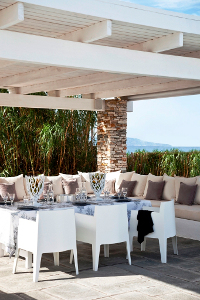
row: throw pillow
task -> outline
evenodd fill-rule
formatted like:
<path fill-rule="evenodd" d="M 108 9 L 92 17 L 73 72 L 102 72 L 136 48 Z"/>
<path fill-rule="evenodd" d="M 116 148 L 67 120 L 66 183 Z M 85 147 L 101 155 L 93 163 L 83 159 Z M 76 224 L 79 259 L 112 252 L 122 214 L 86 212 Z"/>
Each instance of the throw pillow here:
<path fill-rule="evenodd" d="M 168 174 L 164 174 L 163 179 L 164 182 L 165 180 L 165 184 L 162 197 L 163 200 L 170 200 L 174 199 L 174 200 L 176 199 L 175 184 L 175 178 L 167 175 Z"/>
<path fill-rule="evenodd" d="M 16 197 L 18 200 L 22 200 L 25 195 L 26 197 L 26 193 L 24 187 L 23 174 L 19 175 L 15 177 L 0 177 L 0 183 L 5 183 L 10 184 L 15 183 Z"/>
<path fill-rule="evenodd" d="M 127 181 L 123 180 L 120 185 L 119 188 L 121 191 L 123 187 L 124 188 L 127 188 L 127 197 L 132 197 L 133 190 L 137 182 L 135 181 Z"/>
<path fill-rule="evenodd" d="M 196 183 L 197 178 L 195 177 L 187 178 L 183 177 L 175 176 L 175 186 L 176 194 L 176 198 L 177 200 L 179 195 L 180 183 L 182 182 L 188 185 L 195 185 Z"/>
<path fill-rule="evenodd" d="M 148 175 L 142 175 L 135 173 L 133 173 L 131 180 L 132 181 L 137 181 L 136 185 L 133 191 L 133 195 L 131 196 L 136 196 L 141 197 L 143 196 L 145 187 L 147 182 L 147 179 Z"/>
<path fill-rule="evenodd" d="M 145 199 L 152 200 L 161 200 L 164 187 L 165 183 L 165 181 L 158 182 L 154 182 L 150 180 L 149 180 L 148 184 L 148 188 L 147 193 Z"/>
<path fill-rule="evenodd" d="M 80 188 L 79 187 L 77 179 L 72 179 L 74 178 L 66 180 L 63 179 L 62 181 L 64 192 L 67 195 L 71 194 L 75 194 L 76 190 L 76 188 Z"/>
<path fill-rule="evenodd" d="M 111 180 L 105 180 L 105 185 L 104 190 L 109 190 L 111 194 L 114 194 L 115 192 L 115 179 Z"/>
<path fill-rule="evenodd" d="M 79 188 L 83 188 L 82 187 L 81 175 L 76 175 L 64 174 L 60 173 L 59 175 L 64 179 L 66 180 L 73 179 L 77 179 L 78 185 Z M 63 194 L 63 191 L 62 192 Z"/>
<path fill-rule="evenodd" d="M 146 198 L 148 187 L 149 180 L 153 181 L 154 182 L 159 182 L 163 181 L 163 176 L 157 176 L 153 175 L 150 173 L 149 172 L 147 179 L 147 181 L 144 192 L 144 197 Z"/>
<path fill-rule="evenodd" d="M 194 204 L 196 204 L 200 205 L 200 177 L 197 177 L 197 182 L 196 180 L 197 188 L 196 195 L 194 200 Z"/>
<path fill-rule="evenodd" d="M 115 188 L 117 192 L 117 188 L 118 190 L 123 180 L 127 181 L 131 181 L 132 176 L 134 172 L 132 171 L 133 172 L 119 173 L 119 174 L 117 178 L 116 177 L 116 181 Z"/>
<path fill-rule="evenodd" d="M 6 193 L 13 194 L 15 194 L 15 198 L 14 201 L 18 201 L 18 200 L 15 187 L 15 183 L 10 184 L 4 183 L 0 183 L 0 201 L 3 201 L 2 195 Z"/>
<path fill-rule="evenodd" d="M 179 193 L 177 201 L 177 203 L 186 205 L 191 206 L 194 202 L 195 197 L 197 188 L 197 185 L 188 185 L 182 182 L 181 181 L 180 186 Z"/>

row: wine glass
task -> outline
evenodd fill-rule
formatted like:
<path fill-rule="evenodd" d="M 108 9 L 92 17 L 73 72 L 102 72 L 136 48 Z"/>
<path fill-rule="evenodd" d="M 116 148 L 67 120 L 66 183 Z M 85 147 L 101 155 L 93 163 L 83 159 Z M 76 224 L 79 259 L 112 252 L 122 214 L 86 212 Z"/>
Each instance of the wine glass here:
<path fill-rule="evenodd" d="M 78 188 L 76 188 L 75 197 L 76 197 L 76 201 L 79 201 L 80 199 L 80 189 Z"/>
<path fill-rule="evenodd" d="M 15 197 L 15 194 L 9 194 L 9 198 L 11 203 L 11 207 L 13 205 Z"/>
<path fill-rule="evenodd" d="M 9 193 L 4 193 L 2 196 L 3 200 L 5 204 L 5 208 L 7 206 L 8 194 Z"/>
<path fill-rule="evenodd" d="M 122 193 L 124 197 L 125 200 L 127 193 L 128 189 L 126 188 L 122 188 Z"/>
<path fill-rule="evenodd" d="M 107 197 L 109 200 L 110 191 L 111 190 L 107 188 L 106 191 Z"/>
<path fill-rule="evenodd" d="M 121 189 L 117 189 L 118 200 L 119 198 L 120 200 L 121 194 Z"/>

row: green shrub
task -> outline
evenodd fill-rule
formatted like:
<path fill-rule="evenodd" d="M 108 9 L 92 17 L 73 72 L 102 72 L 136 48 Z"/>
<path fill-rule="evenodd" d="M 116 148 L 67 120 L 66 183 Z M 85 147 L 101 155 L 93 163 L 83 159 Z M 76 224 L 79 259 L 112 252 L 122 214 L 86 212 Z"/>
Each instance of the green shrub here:
<path fill-rule="evenodd" d="M 165 173 L 170 176 L 175 176 L 173 175 L 188 177 L 194 177 L 200 175 L 200 151 L 183 152 L 176 149 L 173 149 L 169 151 L 160 151 L 146 152 L 145 150 L 127 154 L 128 171 L 134 171 L 140 174 L 146 174 L 151 173 L 158 176 Z"/>

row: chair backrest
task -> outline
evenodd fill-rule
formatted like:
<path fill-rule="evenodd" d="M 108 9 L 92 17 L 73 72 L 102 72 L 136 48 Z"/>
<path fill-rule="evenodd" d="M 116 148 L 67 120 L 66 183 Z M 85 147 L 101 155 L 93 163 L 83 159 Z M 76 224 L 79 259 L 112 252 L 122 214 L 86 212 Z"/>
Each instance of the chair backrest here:
<path fill-rule="evenodd" d="M 128 226 L 127 209 L 127 205 L 125 204 L 120 204 L 120 205 L 98 206 L 95 207 L 95 212 L 94 216 L 96 221 L 96 237 L 99 243 L 102 244 L 111 244 L 123 242 L 127 239 L 128 235 Z"/>
<path fill-rule="evenodd" d="M 64 251 L 68 249 L 73 249 L 76 244 L 76 239 L 75 218 L 74 209 L 69 209 L 65 210 L 43 211 L 37 212 L 36 220 L 38 227 L 38 247 L 43 253 L 54 252 L 60 252 Z"/>
<path fill-rule="evenodd" d="M 171 201 L 163 202 L 161 203 L 160 210 L 161 219 L 163 222 L 164 229 L 165 231 L 165 235 L 168 237 L 175 235 L 176 235 L 176 231 L 175 216 L 174 200 L 172 199 Z"/>

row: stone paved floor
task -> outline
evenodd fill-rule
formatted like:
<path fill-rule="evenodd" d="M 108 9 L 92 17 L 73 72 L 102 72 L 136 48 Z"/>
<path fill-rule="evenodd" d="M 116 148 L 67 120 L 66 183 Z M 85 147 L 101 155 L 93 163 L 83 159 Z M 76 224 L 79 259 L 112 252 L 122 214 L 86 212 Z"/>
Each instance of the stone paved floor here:
<path fill-rule="evenodd" d="M 77 299 L 86 299 L 123 300 L 127 299 L 148 300 L 152 299 L 163 300 L 167 299 L 174 300 L 190 300 L 200 299 L 200 242 L 179 238 L 178 240 L 179 256 L 173 255 L 171 240 L 168 243 L 168 264 L 161 264 L 159 252 L 158 241 L 151 240 L 147 240 L 147 247 L 146 252 L 140 252 L 139 248 L 139 244 L 135 243 L 135 247 L 132 256 L 132 265 L 129 266 L 125 258 L 125 244 L 114 245 L 110 247 L 110 258 L 103 258 L 103 248 L 101 251 L 99 272 L 92 272 L 91 246 L 87 245 L 78 245 L 78 254 L 80 275 L 76 277 L 74 271 L 74 266 L 69 264 L 69 252 L 62 253 L 60 257 L 60 267 L 54 267 L 53 262 L 52 255 L 43 255 L 38 284 L 32 282 L 32 269 L 28 270 L 24 269 L 24 260 L 20 259 L 17 274 L 13 275 L 12 272 L 13 259 L 10 259 L 6 256 L 0 259 L 0 300 L 27 300 L 36 299 L 40 300 Z"/>

